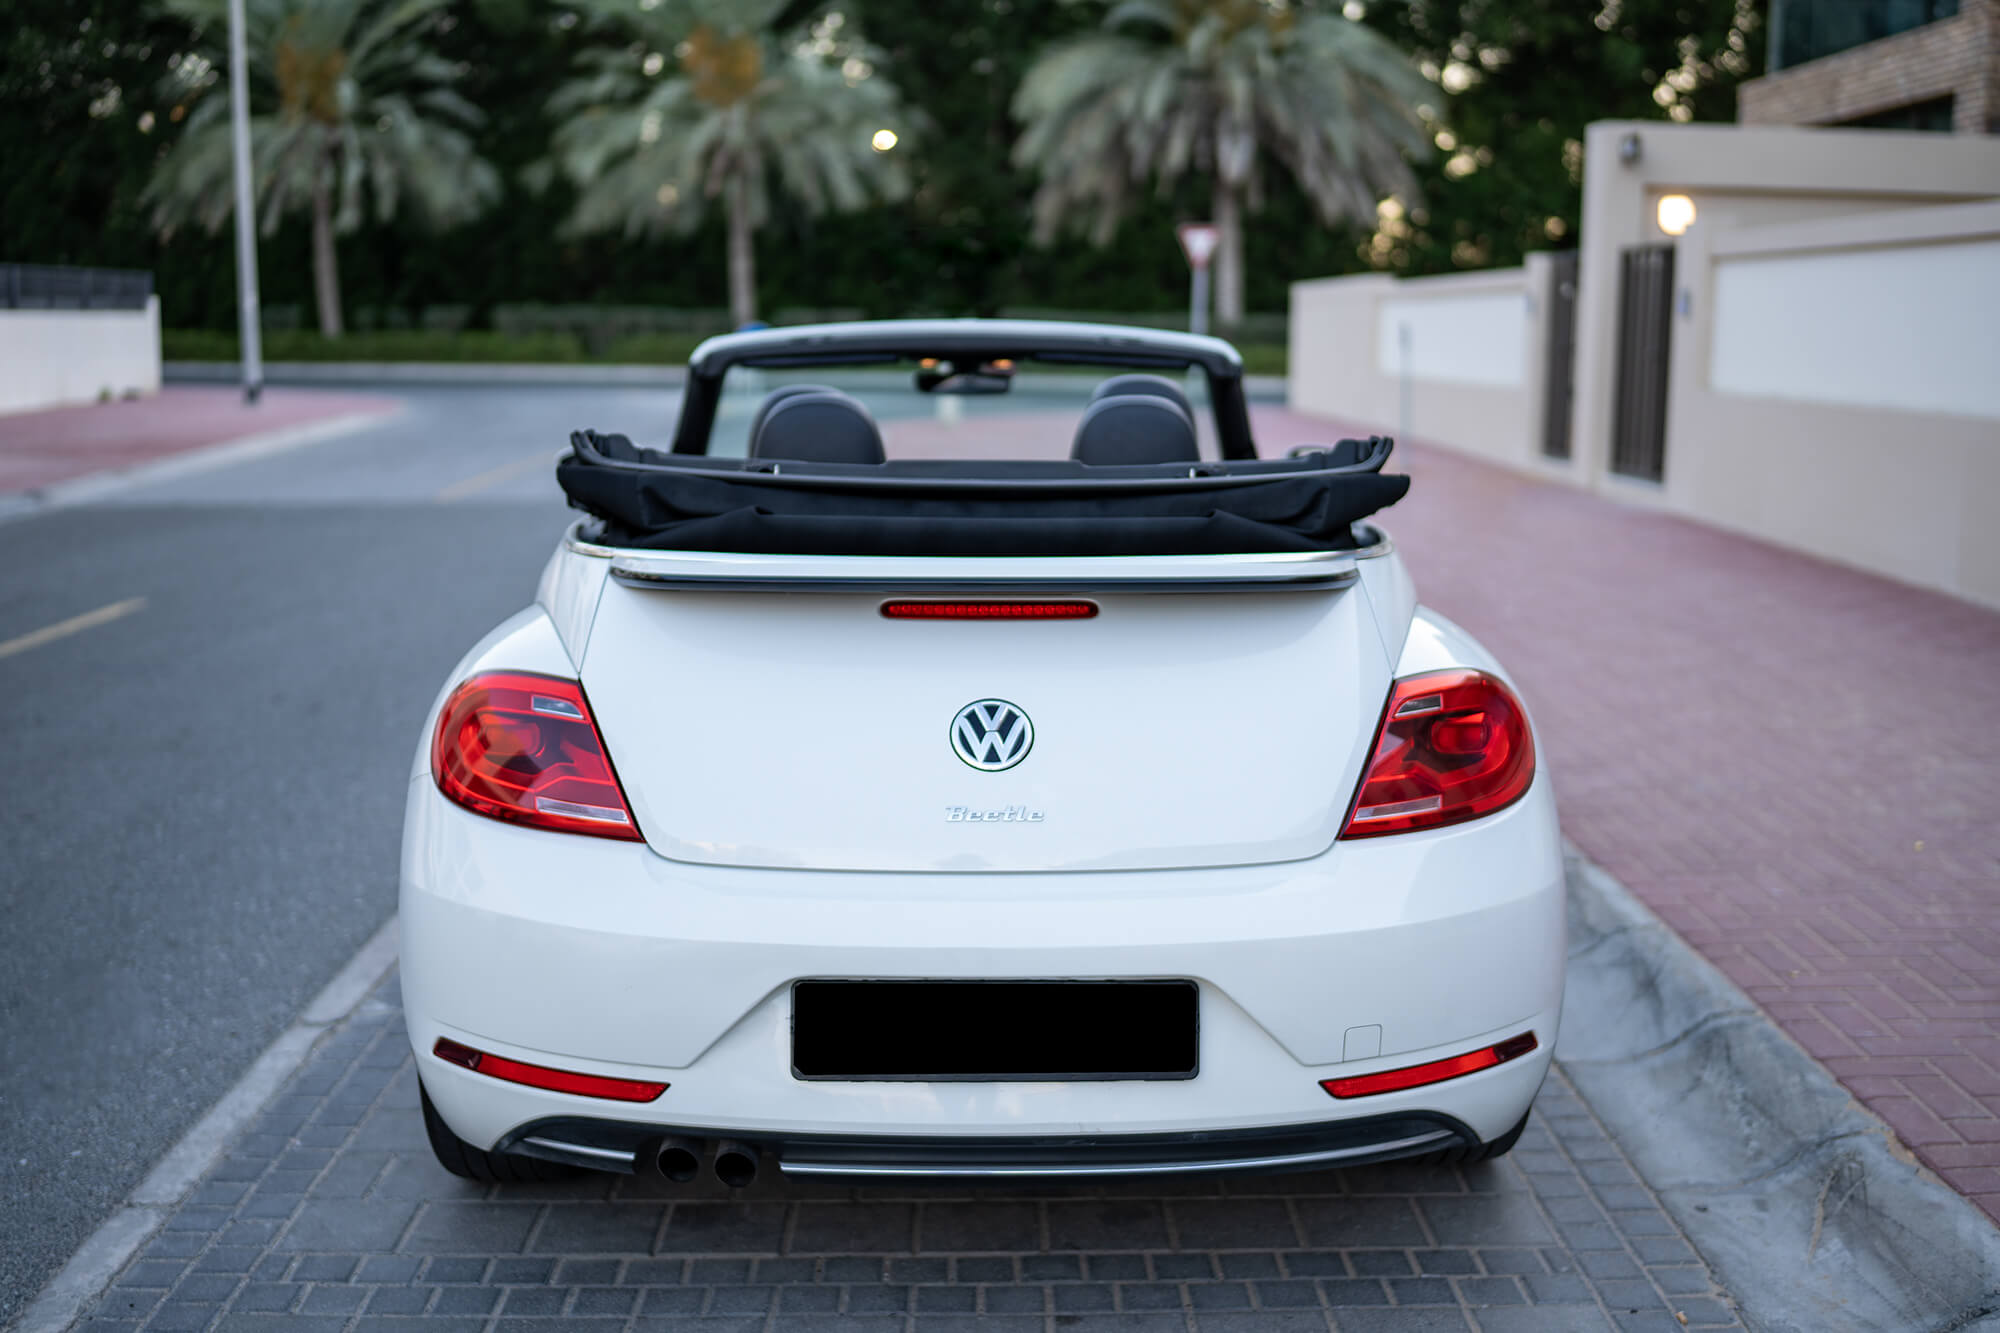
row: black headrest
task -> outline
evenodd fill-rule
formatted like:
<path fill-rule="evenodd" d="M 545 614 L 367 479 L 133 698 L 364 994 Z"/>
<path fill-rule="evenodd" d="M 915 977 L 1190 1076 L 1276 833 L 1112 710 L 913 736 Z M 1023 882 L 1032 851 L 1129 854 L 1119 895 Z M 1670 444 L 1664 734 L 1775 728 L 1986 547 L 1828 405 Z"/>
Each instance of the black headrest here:
<path fill-rule="evenodd" d="M 1091 396 L 1093 401 L 1109 397 L 1128 396 L 1151 396 L 1163 398 L 1173 402 L 1193 419 L 1193 409 L 1182 388 L 1170 380 L 1161 376 L 1138 373 L 1129 373 L 1111 377 L 1098 384 Z"/>
<path fill-rule="evenodd" d="M 1087 407 L 1077 429 L 1070 457 L 1088 465 L 1120 465 L 1197 462 L 1200 455 L 1191 416 L 1175 403 L 1158 396 L 1129 395 L 1097 399 Z"/>
<path fill-rule="evenodd" d="M 762 400 L 753 416 L 746 440 L 756 439 L 768 414 L 776 404 L 789 397 L 804 393 L 833 393 L 838 391 L 831 386 L 814 384 L 788 384 L 771 390 Z"/>
<path fill-rule="evenodd" d="M 879 464 L 886 459 L 880 433 L 872 417 L 860 403 L 836 389 L 814 387 L 766 400 L 749 441 L 749 457 L 817 462 Z"/>

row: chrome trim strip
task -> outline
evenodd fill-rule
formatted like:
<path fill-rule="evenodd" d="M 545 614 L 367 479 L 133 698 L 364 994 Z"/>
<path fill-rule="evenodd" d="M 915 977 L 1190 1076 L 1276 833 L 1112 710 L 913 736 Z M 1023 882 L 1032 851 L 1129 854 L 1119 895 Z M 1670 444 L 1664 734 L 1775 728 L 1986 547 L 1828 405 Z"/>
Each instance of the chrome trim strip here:
<path fill-rule="evenodd" d="M 1001 596 L 1090 596 L 1120 594 L 1313 591 L 1328 592 L 1344 589 L 1359 581 L 1357 570 L 1317 571 L 1279 576 L 1225 579 L 1203 577 L 1139 579 L 1054 577 L 1044 580 L 1025 578 L 1000 580 L 904 578 L 898 579 L 821 577 L 757 578 L 725 573 L 693 574 L 647 574 L 614 565 L 610 576 L 620 584 L 640 590 L 754 592 Z"/>
<path fill-rule="evenodd" d="M 848 1164 L 780 1159 L 779 1169 L 785 1175 L 890 1178 L 987 1178 L 1093 1176 L 1135 1176 L 1216 1172 L 1331 1163 L 1387 1153 L 1406 1152 L 1457 1141 L 1459 1136 L 1450 1130 L 1443 1129 L 1390 1141 L 1303 1153 L 1190 1161 L 1096 1164 L 980 1164 L 949 1165 Z"/>
<path fill-rule="evenodd" d="M 539 1136 L 527 1136 L 518 1141 L 519 1145 L 530 1146 L 545 1151 L 631 1169 L 637 1164 L 635 1151 L 600 1148 L 593 1146 L 563 1142 Z"/>

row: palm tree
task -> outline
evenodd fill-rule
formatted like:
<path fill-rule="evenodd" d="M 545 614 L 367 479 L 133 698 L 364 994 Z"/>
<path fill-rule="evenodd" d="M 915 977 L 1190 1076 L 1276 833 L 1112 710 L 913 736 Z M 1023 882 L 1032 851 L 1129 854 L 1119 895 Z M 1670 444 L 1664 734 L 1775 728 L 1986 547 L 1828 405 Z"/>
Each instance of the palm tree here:
<path fill-rule="evenodd" d="M 811 213 L 852 210 L 908 196 L 911 182 L 894 148 L 911 126 L 896 89 L 877 71 L 878 55 L 854 36 L 836 10 L 804 32 L 781 41 L 768 27 L 786 6 L 782 0 L 579 0 L 579 6 L 639 40 L 586 53 L 591 72 L 558 90 L 550 110 L 564 118 L 554 137 L 552 157 L 530 180 L 537 184 L 559 170 L 579 187 L 579 199 L 565 229 L 575 235 L 619 231 L 629 237 L 688 231 L 698 225 L 708 202 L 720 197 L 726 212 L 729 298 L 733 320 L 740 325 L 755 318 L 754 233 L 769 217 L 775 188 Z"/>
<path fill-rule="evenodd" d="M 476 153 L 468 131 L 482 123 L 481 113 L 451 89 L 460 70 L 426 48 L 423 28 L 450 0 L 246 0 L 246 39 L 251 87 L 253 167 L 262 232 L 270 235 L 285 215 L 303 209 L 311 214 L 314 278 L 321 332 L 337 338 L 343 330 L 335 235 L 354 231 L 364 218 L 366 195 L 378 220 L 389 221 L 406 201 L 427 225 L 442 229 L 474 218 L 499 194 L 499 175 Z M 164 234 L 188 220 L 218 231 L 233 214 L 231 141 L 227 92 L 203 96 L 226 59 L 218 50 L 181 56 L 172 79 L 181 107 L 194 103 L 180 138 L 159 164 L 147 190 L 155 227 Z M 228 0 L 166 0 L 166 6 L 214 39 L 226 35 Z"/>
<path fill-rule="evenodd" d="M 1188 172 L 1212 176 L 1212 219 L 1219 230 L 1216 297 L 1218 321 L 1232 324 L 1243 317 L 1242 211 L 1261 205 L 1260 164 L 1267 154 L 1290 171 L 1328 225 L 1345 218 L 1372 225 L 1381 194 L 1416 195 L 1407 159 L 1427 153 L 1430 139 L 1419 107 L 1439 101 L 1437 90 L 1382 36 L 1337 14 L 1311 9 L 1311 0 L 1125 0 L 1110 10 L 1099 30 L 1053 46 L 1029 69 L 1012 105 L 1024 128 L 1013 152 L 1015 164 L 1035 170 L 1042 180 L 1033 200 L 1036 235 L 1045 244 L 1070 224 L 1081 226 L 1101 246 L 1121 222 L 1133 191 L 1152 177 L 1163 191 Z"/>

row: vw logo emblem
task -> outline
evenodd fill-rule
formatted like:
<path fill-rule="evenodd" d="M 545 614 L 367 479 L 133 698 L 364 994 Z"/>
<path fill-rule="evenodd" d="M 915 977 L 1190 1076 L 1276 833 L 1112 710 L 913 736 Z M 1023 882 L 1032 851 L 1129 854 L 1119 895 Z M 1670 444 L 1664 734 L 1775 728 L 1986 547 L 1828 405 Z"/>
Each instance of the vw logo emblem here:
<path fill-rule="evenodd" d="M 1012 768 L 1026 757 L 1033 743 L 1033 726 L 1024 711 L 1014 704 L 1001 699 L 984 699 L 967 705 L 954 717 L 950 734 L 953 751 L 967 764 L 982 771 L 997 772 Z"/>

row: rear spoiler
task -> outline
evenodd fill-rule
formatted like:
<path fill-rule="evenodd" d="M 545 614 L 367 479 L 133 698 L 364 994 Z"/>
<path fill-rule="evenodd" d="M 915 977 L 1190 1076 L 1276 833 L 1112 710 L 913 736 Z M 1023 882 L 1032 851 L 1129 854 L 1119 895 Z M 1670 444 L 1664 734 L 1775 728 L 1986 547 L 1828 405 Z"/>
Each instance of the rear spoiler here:
<path fill-rule="evenodd" d="M 1388 554 L 1392 546 L 1378 528 L 1357 524 L 1369 543 L 1354 550 L 1203 555 L 978 557 L 786 555 L 700 551 L 647 551 L 605 546 L 588 540 L 581 521 L 570 529 L 568 547 L 577 553 L 611 560 L 610 578 L 637 590 L 872 594 L 920 596 L 1034 596 L 1246 592 L 1334 592 L 1353 585 L 1359 578 L 1358 561 Z"/>

